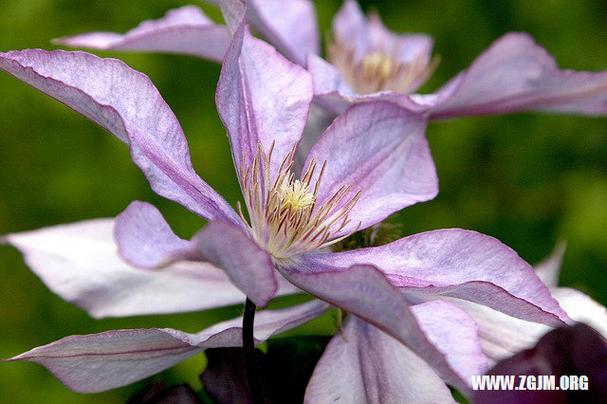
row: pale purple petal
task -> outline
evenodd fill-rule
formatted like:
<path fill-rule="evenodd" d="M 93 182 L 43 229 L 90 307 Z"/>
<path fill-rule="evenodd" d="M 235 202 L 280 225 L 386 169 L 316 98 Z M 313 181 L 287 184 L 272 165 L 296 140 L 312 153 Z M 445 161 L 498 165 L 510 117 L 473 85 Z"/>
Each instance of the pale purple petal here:
<path fill-rule="evenodd" d="M 370 324 L 350 315 L 343 329 L 334 336 L 326 348 L 314 371 L 306 390 L 305 403 L 421 403 L 425 402 L 440 403 L 455 403 L 447 386 L 429 365 L 403 344 Z"/>
<path fill-rule="evenodd" d="M 396 58 L 396 60 L 404 64 L 408 64 L 418 60 L 429 61 L 431 57 L 433 41 L 430 36 L 422 34 L 396 34 L 386 28 L 377 14 L 372 14 L 368 20 L 355 0 L 346 0 L 333 20 L 333 30 L 337 43 L 353 50 L 355 61 L 359 60 L 371 51 L 380 50 L 387 53 Z M 413 91 L 423 83 L 427 76 L 421 75 L 416 82 L 411 84 L 408 91 Z"/>
<path fill-rule="evenodd" d="M 220 8 L 225 21 L 228 28 L 232 35 L 235 33 L 245 18 L 246 10 L 245 0 L 205 0 L 206 2 L 214 5 Z"/>
<path fill-rule="evenodd" d="M 422 34 L 396 34 L 390 31 L 383 23 L 377 14 L 372 14 L 368 20 L 367 33 L 371 49 L 381 49 L 387 53 L 396 56 L 401 63 L 410 63 L 419 58 L 430 60 L 432 52 L 433 42 L 432 38 L 428 35 Z"/>
<path fill-rule="evenodd" d="M 313 103 L 310 107 L 308 118 L 303 135 L 296 149 L 296 158 L 293 170 L 295 172 L 301 172 L 304 166 L 307 157 L 311 149 L 335 118 L 333 114 L 329 113 L 323 108 Z"/>
<path fill-rule="evenodd" d="M 420 102 L 417 95 L 407 95 L 391 91 L 383 91 L 375 93 L 362 95 L 345 95 L 336 90 L 331 92 L 322 94 L 315 94 L 314 99 L 314 103 L 324 108 L 326 112 L 331 113 L 336 116 L 346 111 L 348 107 L 354 104 L 378 101 L 383 101 L 392 103 L 402 107 L 413 113 L 426 114 L 428 110 L 427 106 Z"/>
<path fill-rule="evenodd" d="M 549 287 L 557 287 L 563 257 L 566 249 L 566 245 L 563 241 L 556 245 L 554 250 L 549 257 L 548 257 L 541 262 L 535 265 L 536 273 L 545 285 Z"/>
<path fill-rule="evenodd" d="M 104 333 L 78 336 L 70 336 L 44 346 L 38 347 L 11 359 L 13 361 L 27 360 L 39 363 L 47 368 L 69 388 L 78 392 L 89 393 L 102 391 L 129 384 L 159 372 L 208 348 L 229 347 L 242 346 L 241 318 L 237 318 L 213 326 L 197 334 L 191 334 L 172 329 L 141 329 L 109 331 Z M 314 301 L 287 309 L 272 311 L 263 311 L 257 314 L 255 325 L 255 337 L 258 343 L 267 339 L 273 335 L 297 326 L 322 314 L 329 306 L 318 301 Z"/>
<path fill-rule="evenodd" d="M 224 270 L 237 286 L 241 285 L 257 299 L 263 299 L 260 294 L 271 294 L 278 282 L 278 294 L 282 295 L 296 293 L 297 289 L 274 271 L 268 263 L 267 253 L 261 250 L 238 229 L 228 224 L 216 223 L 208 226 L 192 241 L 184 240 L 176 236 L 158 210 L 153 206 L 144 202 L 133 202 L 126 210 L 117 217 L 114 232 L 119 256 L 137 268 L 157 269 L 176 261 L 193 261 L 206 262 L 211 259 L 213 264 Z M 229 250 L 229 254 L 225 254 L 223 250 Z M 218 240 L 226 244 L 217 244 Z"/>
<path fill-rule="evenodd" d="M 304 261 L 293 263 L 293 269 L 280 268 L 281 272 L 287 279 L 300 288 L 319 298 L 335 305 L 373 324 L 405 345 L 430 364 L 447 382 L 465 390 L 467 386 L 462 375 L 457 373 L 457 369 L 451 361 L 428 340 L 411 309 L 409 303 L 399 290 L 390 284 L 382 273 L 374 267 L 368 266 L 354 266 L 343 270 L 339 270 L 326 266 L 315 271 L 311 268 L 307 267 Z"/>
<path fill-rule="evenodd" d="M 551 291 L 554 297 L 559 303 L 563 309 L 574 321 L 586 323 L 591 326 L 607 338 L 607 309 L 602 305 L 594 300 L 589 296 L 576 289 L 561 287 L 559 288 L 552 288 Z"/>
<path fill-rule="evenodd" d="M 483 305 L 458 299 L 449 299 L 450 302 L 456 305 L 467 313 L 476 323 L 483 353 L 490 359 L 492 365 L 496 362 L 511 356 L 520 351 L 531 347 L 536 343 L 539 338 L 551 329 L 551 327 L 539 323 L 522 320 L 502 313 Z"/>
<path fill-rule="evenodd" d="M 26 50 L 0 53 L 0 68 L 65 104 L 97 123 L 129 145 L 134 162 L 142 169 L 154 191 L 185 206 L 192 211 L 208 219 L 220 219 L 240 223 L 239 218 L 225 200 L 195 173 L 191 164 L 187 141 L 175 116 L 151 82 L 146 76 L 132 69 L 119 60 L 111 59 L 102 59 L 84 52 Z"/>
<path fill-rule="evenodd" d="M 284 55 L 292 61 L 305 66 L 308 54 L 319 54 L 319 47 L 318 28 L 316 24 L 316 15 L 313 3 L 309 0 L 293 0 L 286 2 L 282 0 L 247 0 L 247 21 Z"/>
<path fill-rule="evenodd" d="M 285 156 L 293 149 L 301 137 L 306 121 L 312 94 L 311 76 L 303 68 L 288 61 L 267 44 L 253 37 L 242 26 L 235 34 L 234 40 L 226 55 L 217 89 L 216 100 L 218 112 L 227 130 L 231 145 L 233 158 L 238 172 L 252 162 L 259 145 L 266 154 L 273 147 L 271 166 L 271 171 L 276 172 Z"/>
<path fill-rule="evenodd" d="M 98 219 L 65 225 L 56 226 L 33 231 L 6 235 L 7 241 L 22 252 L 28 265 L 54 293 L 82 308 L 95 318 L 129 316 L 134 315 L 174 313 L 208 309 L 244 302 L 245 296 L 230 281 L 225 272 L 208 263 L 192 262 L 179 262 L 157 271 L 137 269 L 124 262 L 119 256 L 113 236 L 114 219 Z M 284 293 L 293 293 L 292 289 L 284 287 Z"/>
<path fill-rule="evenodd" d="M 242 291 L 258 306 L 265 306 L 276 293 L 278 286 L 274 267 L 269 253 L 260 247 L 239 227 L 223 222 L 211 222 L 194 237 L 194 241 L 201 256 L 214 265 L 224 270 L 232 282 Z"/>
<path fill-rule="evenodd" d="M 336 116 L 343 112 L 357 99 L 356 95 L 340 72 L 332 65 L 316 55 L 311 55 L 308 59 L 308 70 L 312 77 L 314 92 L 314 103 L 320 106 L 330 113 Z"/>
<path fill-rule="evenodd" d="M 392 284 L 403 289 L 412 298 L 417 295 L 423 299 L 433 295 L 450 296 L 482 304 L 518 318 L 558 326 L 567 321 L 568 317 L 530 266 L 511 249 L 496 239 L 476 232 L 458 229 L 448 229 L 425 232 L 406 237 L 386 245 L 342 252 L 310 255 L 305 258 L 313 265 L 321 269 L 325 265 L 346 268 L 352 265 L 367 264 L 374 265 L 387 275 Z"/>
<path fill-rule="evenodd" d="M 330 113 L 336 116 L 342 113 L 352 104 L 359 103 L 377 101 L 389 101 L 413 112 L 426 113 L 430 105 L 435 105 L 437 96 L 433 96 L 431 100 L 426 100 L 428 96 L 402 94 L 391 91 L 383 91 L 371 94 L 357 95 L 348 84 L 340 72 L 334 66 L 317 56 L 311 55 L 308 60 L 308 70 L 312 76 L 314 91 L 314 103 L 325 109 L 327 113 Z"/>
<path fill-rule="evenodd" d="M 149 203 L 134 201 L 116 218 L 114 233 L 115 238 L 118 248 L 118 254 L 130 264 L 136 267 L 145 268 L 159 268 L 179 260 L 199 260 L 200 258 L 194 243 L 182 239 L 175 235 L 159 210 Z"/>
<path fill-rule="evenodd" d="M 583 322 L 591 326 L 601 333 L 607 338 L 607 311 L 605 307 L 582 292 L 572 288 L 561 287 L 557 287 L 563 256 L 567 245 L 563 242 L 559 242 L 556 246 L 551 255 L 535 266 L 536 273 L 539 277 L 550 289 L 553 296 L 572 320 L 579 322 Z"/>
<path fill-rule="evenodd" d="M 441 300 L 432 301 L 412 306 L 412 310 L 422 330 L 430 341 L 446 356 L 449 362 L 464 379 L 470 383 L 470 376 L 484 373 L 488 366 L 488 360 L 482 352 L 476 323 L 466 312 L 454 305 Z"/>
<path fill-rule="evenodd" d="M 432 119 L 443 119 L 466 115 L 509 113 L 528 110 L 551 111 L 592 115 L 603 115 L 607 113 L 607 72 L 593 73 L 559 69 L 554 59 L 529 36 L 521 33 L 509 33 L 497 40 L 493 45 L 474 61 L 472 65 L 438 92 L 442 101 L 432 109 Z"/>
<path fill-rule="evenodd" d="M 326 167 L 317 193 L 317 207 L 327 200 L 343 185 L 352 185 L 351 195 L 360 191 L 360 198 L 349 215 L 350 223 L 341 231 L 344 235 L 358 226 L 362 229 L 377 223 L 398 210 L 416 203 L 429 200 L 435 197 L 438 191 L 438 181 L 435 168 L 424 132 L 426 123 L 423 117 L 391 103 L 379 101 L 354 105 L 347 112 L 335 119 L 309 153 L 306 166 L 314 159 L 319 165 L 326 161 Z"/>
<path fill-rule="evenodd" d="M 11 359 L 32 361 L 43 365 L 69 388 L 77 392 L 86 393 L 98 392 L 129 384 L 154 374 L 198 353 L 202 350 L 188 340 L 194 336 L 172 329 L 134 329 L 110 331 L 97 334 L 70 336 L 49 344 L 35 348 Z M 210 339 L 209 344 L 217 343 L 221 344 L 223 339 L 231 337 L 229 331 L 225 336 L 220 334 Z"/>
<path fill-rule="evenodd" d="M 335 39 L 353 49 L 357 58 L 369 51 L 370 39 L 367 34 L 367 20 L 358 3 L 354 0 L 347 0 L 343 2 L 342 6 L 334 17 L 332 24 L 332 28 Z"/>
<path fill-rule="evenodd" d="M 312 54 L 308 59 L 308 70 L 312 76 L 315 95 L 323 94 L 327 94 L 335 92 L 345 96 L 354 96 L 355 92 L 349 85 L 341 73 L 332 65 L 320 57 Z"/>
<path fill-rule="evenodd" d="M 483 352 L 494 362 L 507 358 L 520 351 L 534 346 L 541 336 L 548 332 L 551 328 L 545 325 L 526 321 L 515 318 L 481 305 L 456 299 L 449 300 L 468 313 L 478 325 Z M 571 288 L 552 288 L 551 293 L 572 320 L 585 323 L 593 327 L 607 338 L 607 310 L 600 304 L 581 292 Z"/>
<path fill-rule="evenodd" d="M 94 32 L 56 39 L 54 43 L 68 46 L 107 50 L 146 51 L 161 52 L 190 55 L 221 62 L 230 42 L 230 35 L 226 26 L 216 24 L 206 17 L 200 8 L 193 6 L 185 6 L 168 11 L 161 19 L 144 21 L 140 25 L 124 34 L 109 32 Z"/>

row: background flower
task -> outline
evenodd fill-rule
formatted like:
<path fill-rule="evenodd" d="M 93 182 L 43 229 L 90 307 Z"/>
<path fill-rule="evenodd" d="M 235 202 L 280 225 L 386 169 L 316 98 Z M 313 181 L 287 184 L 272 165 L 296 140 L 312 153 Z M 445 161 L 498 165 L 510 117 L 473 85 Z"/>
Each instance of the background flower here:
<path fill-rule="evenodd" d="M 607 282 L 603 269 L 607 267 L 607 214 L 604 208 L 607 192 L 605 121 L 580 117 L 530 114 L 516 116 L 471 118 L 431 125 L 427 132 L 442 185 L 439 199 L 401 211 L 392 221 L 405 224 L 403 231 L 408 234 L 435 228 L 460 226 L 491 234 L 511 246 L 529 262 L 536 262 L 549 252 L 558 238 L 570 240 L 560 283 L 582 289 L 598 301 L 607 304 Z M 202 225 L 183 209 L 154 195 L 122 144 L 76 114 L 6 75 L 0 75 L 2 123 L 0 137 L 0 234 L 95 217 L 116 216 L 134 197 L 155 203 L 182 237 L 188 237 Z M 376 7 L 389 27 L 397 31 L 428 32 L 435 38 L 435 52 L 446 60 L 422 90 L 433 90 L 464 68 L 500 34 L 514 30 L 527 31 L 548 48 L 561 65 L 581 70 L 599 70 L 607 66 L 607 32 L 604 25 L 605 7 L 601 0 L 573 3 L 566 1 L 445 3 L 441 1 L 376 1 L 361 1 L 363 8 Z M 26 267 L 17 251 L 2 247 L 0 256 L 3 279 L 0 289 L 4 304 L 0 306 L 0 356 L 4 357 L 70 334 L 90 333 L 113 328 L 163 326 L 196 332 L 208 324 L 237 315 L 240 309 L 150 318 L 92 320 L 83 312 L 51 294 Z M 240 197 L 223 127 L 216 116 L 213 95 L 220 66 L 193 58 L 161 55 L 132 55 L 105 53 L 125 60 L 136 69 L 147 72 L 178 116 L 190 141 L 195 169 L 231 203 Z M 3 33 L 0 40 L 2 50 L 42 46 L 51 38 L 102 29 L 123 33 L 145 19 L 161 17 L 168 9 L 188 4 L 182 1 L 132 2 L 123 4 L 95 1 L 59 0 L 37 1 L 7 0 L 0 18 Z M 82 398 L 64 388 L 42 368 L 24 363 L 0 367 L 0 388 L 12 402 L 63 401 L 107 402 L 126 398 L 138 386 Z M 326 32 L 340 1 L 317 1 L 321 32 Z M 179 379 L 202 366 L 203 359 L 195 359 L 162 375 L 169 380 Z M 305 328 L 301 333 L 332 329 L 330 316 Z M 215 8 L 204 8 L 212 18 L 220 18 Z"/>

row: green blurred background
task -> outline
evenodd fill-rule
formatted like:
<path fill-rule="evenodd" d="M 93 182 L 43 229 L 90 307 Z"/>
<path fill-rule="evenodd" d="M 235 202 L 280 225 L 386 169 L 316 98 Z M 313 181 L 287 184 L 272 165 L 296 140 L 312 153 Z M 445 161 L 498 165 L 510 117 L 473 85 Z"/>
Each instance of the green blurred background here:
<path fill-rule="evenodd" d="M 390 219 L 403 224 L 404 234 L 438 228 L 459 227 L 477 230 L 501 239 L 532 264 L 549 254 L 558 240 L 568 241 L 561 283 L 583 290 L 605 305 L 607 299 L 607 119 L 557 115 L 521 114 L 501 117 L 475 117 L 431 124 L 427 131 L 442 187 L 436 200 L 409 208 Z M 5 74 L 0 74 L 0 234 L 93 218 L 114 216 L 135 199 L 150 201 L 160 208 L 180 235 L 190 236 L 203 222 L 177 205 L 152 194 L 144 177 L 131 162 L 125 146 L 86 119 Z M 490 0 L 448 2 L 436 0 L 384 1 L 362 1 L 363 8 L 378 10 L 388 26 L 397 31 L 428 32 L 435 38 L 435 52 L 443 59 L 435 75 L 423 90 L 431 91 L 464 68 L 499 35 L 509 31 L 528 31 L 555 56 L 561 66 L 581 70 L 607 69 L 607 3 L 603 0 L 576 2 L 557 0 L 495 2 Z M 53 295 L 24 264 L 16 250 L 4 246 L 0 248 L 0 357 L 8 357 L 67 335 L 98 332 L 112 328 L 173 327 L 194 332 L 218 320 L 240 314 L 240 307 L 184 315 L 92 320 L 81 310 Z M 149 75 L 177 115 L 190 142 L 193 164 L 200 174 L 232 203 L 240 198 L 227 143 L 212 100 L 220 66 L 193 58 L 165 55 L 106 53 Z M 126 31 L 144 19 L 160 17 L 168 9 L 188 3 L 167 0 L 122 2 L 59 0 L 3 0 L 0 12 L 0 49 L 51 48 L 50 38 L 94 30 Z M 0 401 L 16 403 L 50 402 L 75 403 L 122 402 L 140 386 L 134 386 L 94 395 L 73 394 L 39 365 L 24 363 L 0 364 Z M 205 363 L 199 356 L 160 375 L 170 382 L 186 380 L 196 385 L 196 373 Z M 321 32 L 328 34 L 331 18 L 341 1 L 317 1 Z M 302 330 L 309 333 L 328 328 L 328 320 Z M 215 20 L 221 18 L 215 9 L 204 7 Z"/>

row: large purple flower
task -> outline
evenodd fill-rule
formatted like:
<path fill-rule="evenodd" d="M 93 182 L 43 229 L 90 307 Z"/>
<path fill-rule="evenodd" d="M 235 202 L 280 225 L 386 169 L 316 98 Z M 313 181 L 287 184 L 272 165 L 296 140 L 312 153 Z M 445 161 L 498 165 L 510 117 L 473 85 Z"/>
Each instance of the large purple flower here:
<path fill-rule="evenodd" d="M 422 34 L 396 34 L 388 30 L 376 14 L 367 19 L 355 0 L 346 0 L 333 21 L 333 38 L 328 47 L 328 62 L 319 57 L 319 38 L 313 3 L 307 0 L 292 0 L 287 3 L 281 0 L 212 0 L 221 6 L 227 24 L 234 29 L 242 16 L 292 61 L 307 67 L 313 76 L 315 101 L 331 113 L 341 113 L 351 104 L 368 100 L 390 99 L 411 110 L 423 112 L 430 119 L 444 119 L 467 115 L 498 114 L 535 110 L 596 115 L 605 115 L 607 111 L 607 72 L 594 73 L 560 70 L 553 58 L 528 35 L 523 33 L 509 33 L 500 38 L 484 52 L 466 69 L 433 94 L 413 94 L 432 73 L 436 63 L 432 56 L 432 38 Z M 112 33 L 95 33 L 63 38 L 57 41 L 66 45 L 94 48 L 180 52 L 217 60 L 219 48 L 215 30 L 227 28 L 209 22 L 196 7 L 188 6 L 170 13 L 162 19 L 145 23 L 124 35 Z M 189 16 L 178 20 L 176 14 Z"/>
<path fill-rule="evenodd" d="M 176 236 L 154 206 L 135 201 L 114 222 L 115 245 L 109 238 L 112 221 L 101 220 L 7 236 L 7 241 L 21 249 L 30 265 L 54 291 L 99 316 L 184 311 L 232 303 L 245 296 L 262 307 L 280 290 L 285 293 L 294 289 L 282 285 L 285 278 L 298 288 L 349 312 L 352 321 L 367 327 L 369 339 L 379 329 L 395 340 L 394 346 L 428 363 L 445 381 L 466 391 L 469 376 L 483 371 L 486 365 L 474 322 L 450 300 L 473 302 L 528 321 L 558 326 L 569 319 L 533 271 L 516 253 L 491 237 L 459 229 L 433 231 L 404 238 L 383 246 L 335 253 L 330 251 L 331 245 L 354 232 L 376 224 L 399 209 L 436 196 L 437 178 L 424 135 L 425 119 L 395 104 L 381 100 L 354 105 L 333 122 L 311 149 L 301 170 L 293 169 L 295 151 L 305 125 L 312 96 L 310 73 L 283 58 L 272 47 L 252 37 L 241 23 L 226 54 L 216 97 L 217 107 L 228 134 L 246 208 L 233 209 L 192 169 L 186 139 L 175 117 L 148 78 L 114 59 L 103 59 L 81 52 L 29 50 L 0 53 L 0 68 L 80 112 L 129 144 L 131 155 L 157 193 L 177 202 L 211 222 L 189 241 Z M 41 362 L 70 387 L 83 391 L 98 391 L 126 384 L 160 370 L 208 346 L 235 346 L 240 330 L 224 325 L 193 336 L 174 330 L 133 330 L 64 339 L 13 358 Z M 316 301 L 281 312 L 266 314 L 271 326 L 262 320 L 260 340 L 322 312 L 327 305 Z M 240 296 L 218 269 L 242 292 Z"/>

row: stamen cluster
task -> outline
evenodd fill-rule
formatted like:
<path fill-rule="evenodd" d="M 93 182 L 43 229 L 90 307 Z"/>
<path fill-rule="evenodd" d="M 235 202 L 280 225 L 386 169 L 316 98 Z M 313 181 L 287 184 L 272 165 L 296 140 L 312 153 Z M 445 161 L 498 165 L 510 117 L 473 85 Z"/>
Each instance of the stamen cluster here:
<path fill-rule="evenodd" d="M 348 215 L 360 197 L 360 191 L 354 192 L 351 185 L 343 185 L 319 206 L 317 196 L 319 188 L 326 166 L 326 160 L 322 165 L 316 179 L 314 175 L 319 166 L 315 161 L 311 162 L 300 179 L 296 179 L 292 171 L 295 153 L 294 148 L 286 155 L 273 179 L 270 170 L 273 146 L 267 154 L 260 145 L 250 166 L 241 168 L 240 175 L 246 207 L 249 213 L 249 222 L 238 205 L 239 214 L 245 223 L 250 223 L 250 232 L 257 243 L 266 248 L 275 259 L 283 259 L 298 255 L 308 251 L 321 249 L 338 242 L 355 232 L 359 228 L 335 238 L 350 222 Z"/>
<path fill-rule="evenodd" d="M 354 50 L 340 41 L 330 43 L 328 48 L 329 60 L 343 75 L 350 86 L 359 94 L 368 94 L 380 91 L 388 90 L 406 94 L 413 92 L 432 74 L 438 62 L 438 59 L 430 59 L 426 54 L 419 54 L 409 63 L 402 62 L 385 50 L 381 48 L 374 49 L 361 57 L 356 55 Z"/>

